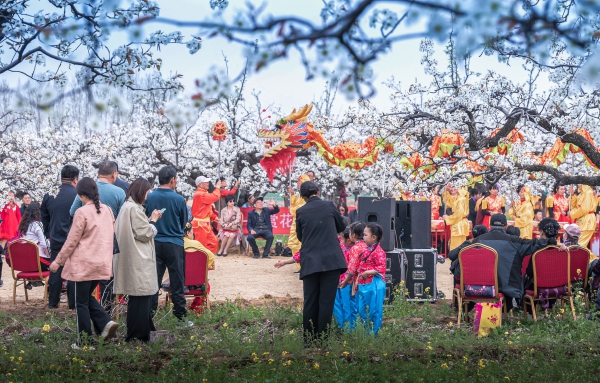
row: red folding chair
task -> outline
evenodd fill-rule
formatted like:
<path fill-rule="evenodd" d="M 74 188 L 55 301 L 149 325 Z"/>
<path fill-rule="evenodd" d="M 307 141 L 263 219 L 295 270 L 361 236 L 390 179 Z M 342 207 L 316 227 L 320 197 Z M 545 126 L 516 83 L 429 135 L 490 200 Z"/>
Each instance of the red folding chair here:
<path fill-rule="evenodd" d="M 533 290 L 526 290 L 523 301 L 524 309 L 524 317 L 527 318 L 527 306 L 530 305 L 534 321 L 537 320 L 536 309 L 536 302 L 540 301 L 539 295 L 540 289 L 545 289 L 548 293 L 547 299 L 556 299 L 560 300 L 564 319 L 564 300 L 568 297 L 571 307 L 573 318 L 576 321 L 576 317 L 571 289 L 570 266 L 570 259 L 569 250 L 564 251 L 560 251 L 558 246 L 548 246 L 535 252 L 532 257 L 533 274 L 534 286 Z M 566 291 L 558 295 L 553 289 L 562 288 L 566 286 Z"/>
<path fill-rule="evenodd" d="M 40 262 L 39 249 L 35 243 L 24 239 L 18 239 L 9 243 L 7 247 L 7 256 L 10 260 L 11 271 L 14 280 L 13 289 L 13 304 L 16 304 L 16 290 L 18 282 L 21 281 L 24 287 L 26 301 L 28 301 L 28 294 L 26 286 L 26 282 L 35 281 L 40 281 L 44 283 L 44 296 L 43 300 L 46 301 L 48 294 L 48 280 L 50 273 L 49 271 L 42 271 Z"/>
<path fill-rule="evenodd" d="M 592 254 L 588 249 L 577 245 L 569 246 L 570 266 L 570 277 L 571 283 L 576 282 L 583 282 L 584 299 L 586 307 L 586 309 L 589 309 L 589 301 L 587 292 L 588 280 L 587 276 L 590 257 Z"/>
<path fill-rule="evenodd" d="M 480 244 L 473 244 L 462 249 L 459 253 L 458 257 L 461 273 L 460 284 L 456 285 L 453 291 L 453 300 L 458 301 L 458 317 L 457 321 L 459 325 L 461 320 L 463 305 L 465 313 L 465 321 L 469 322 L 468 311 L 468 304 L 472 302 L 496 302 L 499 300 L 504 301 L 503 294 L 498 291 L 498 278 L 497 274 L 498 264 L 498 254 L 493 248 Z M 465 285 L 482 286 L 494 286 L 494 297 L 488 297 L 465 296 Z M 506 315 L 507 311 L 506 306 L 503 301 L 503 310 Z"/>
<path fill-rule="evenodd" d="M 185 252 L 186 259 L 185 268 L 185 279 L 184 286 L 199 286 L 202 288 L 193 288 L 189 290 L 190 291 L 183 294 L 186 296 L 203 297 L 204 304 L 208 308 L 210 308 L 209 296 L 210 290 L 208 283 L 208 254 L 202 251 Z M 166 296 L 166 305 L 168 306 L 171 295 L 171 291 L 169 291 Z"/>

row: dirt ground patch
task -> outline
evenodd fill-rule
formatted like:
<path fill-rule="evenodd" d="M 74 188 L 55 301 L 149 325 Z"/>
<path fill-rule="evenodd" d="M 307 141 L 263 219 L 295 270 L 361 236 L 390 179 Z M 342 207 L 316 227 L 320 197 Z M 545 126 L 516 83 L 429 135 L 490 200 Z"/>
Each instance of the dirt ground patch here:
<path fill-rule="evenodd" d="M 225 257 L 216 257 L 216 270 L 208 272 L 211 289 L 210 298 L 212 302 L 237 301 L 243 306 L 261 306 L 269 304 L 294 305 L 302 303 L 303 294 L 301 281 L 294 265 L 288 265 L 276 270 L 274 265 L 278 260 L 287 258 L 273 256 L 272 259 L 254 259 L 248 256 L 233 253 Z M 9 266 L 5 264 L 1 275 L 5 285 L 0 288 L 0 311 L 26 317 L 37 318 L 40 312 L 43 317 L 48 308 L 42 303 L 43 287 L 36 287 L 29 291 L 29 302 L 25 302 L 23 287 L 19 286 L 17 290 L 17 304 L 12 306 L 12 286 L 13 282 Z M 448 270 L 449 264 L 438 265 L 437 276 L 438 290 L 442 290 L 447 298 L 451 297 L 452 287 L 452 277 Z M 69 312 L 65 304 L 61 304 L 57 312 L 61 314 Z"/>

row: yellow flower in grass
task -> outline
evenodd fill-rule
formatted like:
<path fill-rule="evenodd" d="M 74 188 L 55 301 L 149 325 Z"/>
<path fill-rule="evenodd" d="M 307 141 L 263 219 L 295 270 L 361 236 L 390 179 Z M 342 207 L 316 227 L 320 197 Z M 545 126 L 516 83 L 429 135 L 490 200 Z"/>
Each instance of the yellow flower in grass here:
<path fill-rule="evenodd" d="M 313 366 L 315 369 L 319 369 L 319 367 L 320 367 L 318 363 L 314 363 Z"/>
<path fill-rule="evenodd" d="M 269 360 L 268 358 L 268 363 L 271 364 L 274 362 L 274 359 L 270 358 Z"/>
<path fill-rule="evenodd" d="M 291 335 L 293 335 L 294 334 L 294 330 L 290 330 L 289 333 Z"/>
<path fill-rule="evenodd" d="M 228 326 L 227 322 L 226 324 L 225 322 L 222 326 L 222 327 L 227 328 Z"/>
<path fill-rule="evenodd" d="M 345 351 L 343 351 L 342 354 L 344 356 L 348 356 L 349 354 L 349 352 Z"/>
<path fill-rule="evenodd" d="M 480 369 L 486 368 L 485 367 L 484 360 L 482 359 L 480 359 L 478 365 Z"/>
<path fill-rule="evenodd" d="M 25 353 L 24 350 L 20 350 L 20 354 L 24 354 Z"/>
<path fill-rule="evenodd" d="M 466 364 L 466 363 L 468 360 L 469 359 L 465 356 L 463 356 L 463 363 Z"/>
<path fill-rule="evenodd" d="M 190 340 L 194 340 L 194 336 L 192 335 L 190 338 Z"/>
<path fill-rule="evenodd" d="M 510 381 L 510 378 L 507 376 L 504 377 L 504 378 L 509 381 Z"/>
<path fill-rule="evenodd" d="M 454 325 L 453 322 L 449 322 L 447 325 L 448 327 L 452 327 Z"/>
<path fill-rule="evenodd" d="M 512 345 L 512 341 L 508 341 L 508 345 Z"/>
<path fill-rule="evenodd" d="M 449 367 L 447 363 L 442 363 L 441 366 L 441 368 L 446 369 Z"/>
<path fill-rule="evenodd" d="M 282 356 L 284 357 L 289 353 L 287 351 L 282 351 Z"/>

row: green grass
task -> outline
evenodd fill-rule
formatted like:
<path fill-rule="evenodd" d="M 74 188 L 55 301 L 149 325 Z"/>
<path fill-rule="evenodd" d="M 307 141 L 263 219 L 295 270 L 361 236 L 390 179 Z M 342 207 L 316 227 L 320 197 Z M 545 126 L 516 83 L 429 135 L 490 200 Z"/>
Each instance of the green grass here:
<path fill-rule="evenodd" d="M 174 316 L 161 309 L 156 318 L 157 327 L 176 333 L 176 342 L 170 346 L 162 343 L 147 344 L 118 342 L 99 343 L 94 350 L 73 350 L 69 347 L 75 340 L 75 321 L 71 313 L 59 317 L 52 314 L 22 317 L 0 313 L 0 364 L 1 382 L 67 382 L 76 381 L 99 382 L 252 382 L 256 381 L 307 382 L 321 381 L 330 382 L 497 382 L 541 381 L 556 382 L 597 381 L 600 371 L 597 363 L 600 350 L 598 338 L 599 323 L 581 318 L 577 321 L 557 318 L 557 314 L 536 323 L 530 320 L 505 321 L 503 326 L 485 338 L 476 338 L 467 324 L 458 329 L 453 312 L 445 301 L 434 304 L 416 304 L 398 300 L 385 311 L 385 323 L 376 338 L 361 329 L 351 333 L 337 332 L 320 348 L 305 349 L 302 342 L 300 306 L 284 307 L 273 305 L 244 308 L 234 302 L 220 304 L 200 316 L 190 318 L 196 325 L 191 328 L 178 328 Z M 124 318 L 120 317 L 120 336 L 124 335 Z"/>

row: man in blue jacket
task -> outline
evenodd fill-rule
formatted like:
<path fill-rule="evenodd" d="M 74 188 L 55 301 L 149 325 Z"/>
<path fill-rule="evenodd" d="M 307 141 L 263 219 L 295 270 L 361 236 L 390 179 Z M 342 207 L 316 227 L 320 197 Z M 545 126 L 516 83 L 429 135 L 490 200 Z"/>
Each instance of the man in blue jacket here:
<path fill-rule="evenodd" d="M 263 254 L 263 259 L 270 259 L 269 253 L 274 238 L 270 215 L 273 214 L 277 214 L 280 210 L 272 198 L 268 201 L 271 208 L 263 209 L 263 197 L 260 197 L 255 200 L 254 205 L 255 209 L 249 213 L 247 226 L 249 234 L 247 239 L 252 249 L 254 256 L 252 257 L 256 259 L 260 258 L 259 250 L 256 244 L 256 238 L 261 237 L 265 239 L 266 243 Z"/>
<path fill-rule="evenodd" d="M 175 192 L 178 181 L 176 168 L 170 166 L 164 166 L 158 172 L 159 187 L 149 194 L 146 200 L 146 212 L 149 218 L 154 210 L 164 210 L 162 217 L 155 225 L 158 234 L 154 238 L 158 283 L 161 287 L 165 271 L 168 269 L 173 305 L 173 314 L 185 325 L 184 318 L 187 314 L 184 292 L 185 272 L 185 253 L 183 243 L 184 229 L 187 223 L 187 208 L 183 197 Z M 152 299 L 152 310 L 156 313 L 158 306 L 158 291 Z"/>

